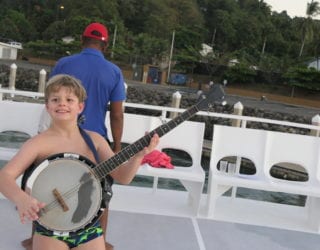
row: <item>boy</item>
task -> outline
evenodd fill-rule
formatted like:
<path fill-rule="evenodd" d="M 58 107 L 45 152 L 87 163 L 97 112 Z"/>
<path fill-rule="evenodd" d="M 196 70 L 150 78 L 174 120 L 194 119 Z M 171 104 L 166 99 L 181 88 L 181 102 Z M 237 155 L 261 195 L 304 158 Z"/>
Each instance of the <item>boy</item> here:
<path fill-rule="evenodd" d="M 56 75 L 49 80 L 45 93 L 45 102 L 46 108 L 51 117 L 52 121 L 50 127 L 45 131 L 28 140 L 22 147 L 15 157 L 12 158 L 0 172 L 0 191 L 17 206 L 21 222 L 25 223 L 28 219 L 33 221 L 38 219 L 38 212 L 46 205 L 32 197 L 25 192 L 17 185 L 15 180 L 32 164 L 38 164 L 50 156 L 59 153 L 70 152 L 85 156 L 91 161 L 96 163 L 94 155 L 84 140 L 80 132 L 77 122 L 78 116 L 83 111 L 86 93 L 80 82 L 76 79 L 67 75 Z M 36 250 L 63 250 L 72 248 L 86 250 L 99 249 L 104 250 L 105 246 L 102 229 L 99 223 L 92 226 L 91 235 L 81 231 L 78 235 L 70 237 L 54 236 L 47 232 L 36 227 L 35 234 L 33 238 L 33 249 Z M 150 142 L 149 146 L 145 148 L 124 164 L 114 170 L 110 174 L 116 181 L 122 184 L 126 184 L 130 183 L 139 167 L 142 159 L 144 155 L 152 151 L 158 143 L 159 137 L 155 134 Z M 86 131 L 91 138 L 96 149 L 100 160 L 104 161 L 111 157 L 114 153 L 104 138 L 96 132 Z"/>

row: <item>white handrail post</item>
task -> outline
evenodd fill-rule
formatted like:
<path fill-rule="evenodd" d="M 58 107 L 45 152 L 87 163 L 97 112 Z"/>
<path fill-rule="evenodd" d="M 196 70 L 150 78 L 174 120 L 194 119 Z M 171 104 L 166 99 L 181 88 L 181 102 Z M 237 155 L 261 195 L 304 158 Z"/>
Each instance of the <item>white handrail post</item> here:
<path fill-rule="evenodd" d="M 40 69 L 39 75 L 39 79 L 38 92 L 40 93 L 44 93 L 45 87 L 46 77 L 47 73 L 43 68 L 41 71 Z"/>
<path fill-rule="evenodd" d="M 241 102 L 236 102 L 238 103 L 234 104 L 234 110 L 233 114 L 236 115 L 242 116 L 244 107 L 243 106 Z M 241 120 L 237 119 L 232 119 L 232 126 L 236 127 L 240 127 L 241 123 Z"/>
<path fill-rule="evenodd" d="M 244 107 L 243 106 L 241 102 L 236 102 L 238 103 L 234 104 L 234 110 L 233 114 L 235 115 L 242 116 Z M 234 172 L 230 174 L 236 174 L 236 175 L 240 173 L 241 161 L 241 157 L 239 156 L 237 156 L 236 159 Z M 232 126 L 235 127 L 240 127 L 241 125 L 241 120 L 239 119 L 232 119 Z M 236 198 L 237 187 L 233 187 L 232 190 L 231 196 L 232 198 Z M 229 165 L 233 165 L 231 164 L 229 163 Z M 227 83 L 223 84 L 226 85 L 226 84 Z M 229 169 L 228 170 L 229 172 Z"/>
<path fill-rule="evenodd" d="M 312 125 L 319 126 L 320 126 L 320 115 L 319 114 L 315 115 L 312 119 Z M 310 131 L 310 135 L 318 137 L 320 136 L 320 130 L 315 129 Z"/>
<path fill-rule="evenodd" d="M 10 67 L 9 83 L 9 90 L 15 90 L 16 73 L 17 69 L 17 66 L 14 62 Z M 11 94 L 11 97 L 14 97 L 14 94 Z"/>
<path fill-rule="evenodd" d="M 181 95 L 179 91 L 175 91 L 177 92 L 173 93 L 172 98 L 172 105 L 170 105 L 174 108 L 178 108 L 180 107 Z M 177 116 L 177 112 L 171 112 L 170 114 L 170 118 L 175 118 Z"/>
<path fill-rule="evenodd" d="M 3 99 L 3 95 L 1 91 L 0 93 L 0 101 L 4 100 Z M 0 83 L 0 88 L 1 90 L 2 86 Z"/>

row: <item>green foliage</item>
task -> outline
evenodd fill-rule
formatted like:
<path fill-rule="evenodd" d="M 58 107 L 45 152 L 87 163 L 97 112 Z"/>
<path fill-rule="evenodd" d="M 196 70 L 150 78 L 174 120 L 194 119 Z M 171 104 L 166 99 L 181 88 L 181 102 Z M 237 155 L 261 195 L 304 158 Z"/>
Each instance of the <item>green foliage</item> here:
<path fill-rule="evenodd" d="M 260 71 L 271 73 L 279 73 L 284 72 L 291 66 L 289 65 L 294 65 L 297 63 L 288 57 L 277 57 L 270 54 L 265 54 L 261 56 L 260 59 L 258 66 Z"/>
<path fill-rule="evenodd" d="M 152 58 L 154 62 L 156 60 L 160 61 L 161 58 L 164 50 L 168 46 L 167 41 L 165 41 L 156 37 L 154 37 L 144 33 L 141 33 L 133 39 L 133 54 L 138 55 L 140 56 L 138 57 L 144 58 L 145 63 L 153 63 L 149 60 L 148 62 L 148 58 Z"/>
<path fill-rule="evenodd" d="M 320 10 L 318 1 L 312 1 L 306 6 L 307 12 L 307 18 L 301 17 L 290 18 L 285 11 L 281 13 L 272 12 L 270 6 L 260 0 L 114 0 L 61 0 L 57 1 L 39 0 L 30 1 L 22 0 L 2 0 L 0 11 L 0 37 L 23 42 L 23 46 L 33 50 L 38 55 L 54 57 L 65 55 L 65 51 L 76 51 L 80 49 L 79 39 L 85 26 L 93 21 L 104 23 L 109 28 L 109 50 L 116 59 L 124 58 L 131 63 L 158 63 L 167 64 L 173 30 L 176 34 L 173 52 L 173 70 L 186 71 L 191 72 L 199 62 L 208 64 L 209 74 L 213 77 L 218 68 L 224 68 L 230 60 L 236 58 L 241 63 L 229 69 L 226 74 L 230 76 L 229 81 L 244 82 L 252 82 L 255 78 L 255 72 L 247 65 L 255 65 L 263 72 L 281 74 L 291 67 L 307 59 L 319 56 L 320 50 L 320 22 L 316 18 Z M 201 57 L 199 52 L 203 43 L 213 46 L 213 54 L 205 58 Z M 313 84 L 301 77 L 295 78 L 286 78 L 296 84 Z M 73 36 L 76 42 L 69 45 L 63 44 L 61 40 L 64 36 Z M 117 28 L 116 41 L 112 42 Z M 313 77 L 314 72 L 305 72 L 309 74 Z"/>
<path fill-rule="evenodd" d="M 73 36 L 77 39 L 79 39 L 85 27 L 89 24 L 91 20 L 88 18 L 84 16 L 71 16 L 66 22 L 66 29 L 69 35 Z"/>
<path fill-rule="evenodd" d="M 68 44 L 59 41 L 59 42 L 52 40 L 45 42 L 41 40 L 37 40 L 39 41 L 29 42 L 23 46 L 27 49 L 32 52 L 32 54 L 38 57 L 42 57 L 47 58 L 56 59 L 62 56 L 64 56 L 78 52 L 79 52 L 80 48 L 80 44 L 79 42 L 75 42 Z"/>
<path fill-rule="evenodd" d="M 320 72 L 313 68 L 301 67 L 292 67 L 288 69 L 288 70 L 283 76 L 283 78 L 287 81 L 289 85 L 314 90 L 320 90 Z"/>
<path fill-rule="evenodd" d="M 225 73 L 224 78 L 229 80 L 228 81 L 228 82 L 233 83 L 244 83 L 242 84 L 249 83 L 253 83 L 255 78 L 257 74 L 255 70 L 251 67 L 248 65 L 244 63 L 239 63 L 235 65 L 230 67 L 229 66 Z"/>
<path fill-rule="evenodd" d="M 30 22 L 25 18 L 24 14 L 21 13 L 17 11 L 11 9 L 6 12 L 4 19 L 0 19 L 0 24 L 1 36 L 10 39 L 20 41 L 22 42 L 31 40 L 35 38 L 36 36 L 36 32 L 34 28 Z"/>
<path fill-rule="evenodd" d="M 56 41 L 61 40 L 61 38 L 65 36 L 66 34 L 65 29 L 66 31 L 65 24 L 63 21 L 57 21 L 52 23 L 51 23 L 48 27 L 43 33 L 42 35 L 44 40 L 46 41 L 51 40 L 51 39 Z"/>
<path fill-rule="evenodd" d="M 0 22 L 1 37 L 4 38 L 10 39 L 14 40 L 19 41 L 21 40 L 21 36 L 18 32 L 18 28 L 11 19 L 6 17 L 7 18 L 3 18 Z"/>

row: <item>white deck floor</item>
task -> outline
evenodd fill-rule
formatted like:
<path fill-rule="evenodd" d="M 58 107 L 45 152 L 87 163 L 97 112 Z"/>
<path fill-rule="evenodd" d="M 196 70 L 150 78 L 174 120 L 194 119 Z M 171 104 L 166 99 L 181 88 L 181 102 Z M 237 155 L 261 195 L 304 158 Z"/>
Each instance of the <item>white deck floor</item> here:
<path fill-rule="evenodd" d="M 208 219 L 192 217 L 188 216 L 188 211 L 181 209 L 180 216 L 174 216 L 166 211 L 165 207 L 180 209 L 171 200 L 170 204 L 161 203 L 160 201 L 165 202 L 170 200 L 170 192 L 160 193 L 156 195 L 159 199 L 150 199 L 149 205 L 149 209 L 143 209 L 139 206 L 141 198 L 148 199 L 149 194 L 143 189 L 135 190 L 135 195 L 128 195 L 128 189 L 120 186 L 114 187 L 115 193 L 114 197 L 110 205 L 111 208 L 107 233 L 109 242 L 114 245 L 116 250 L 232 250 L 245 250 L 249 249 L 262 250 L 313 250 L 320 249 L 320 235 L 289 230 Z M 21 225 L 18 218 L 15 208 L 8 200 L 0 199 L 0 219 L 1 223 L 0 232 L 1 237 L 0 244 L 0 250 L 14 250 L 23 249 L 20 244 L 21 241 L 30 235 L 31 224 Z M 185 198 L 183 195 L 179 198 L 175 198 L 177 204 L 181 204 L 181 199 Z M 265 218 L 260 220 L 261 223 L 271 215 L 266 214 Z M 230 210 L 237 207 L 229 204 Z M 245 216 L 238 216 L 238 220 L 243 217 Z M 130 192 L 135 189 L 130 188 Z M 280 211 L 276 207 L 276 211 Z"/>

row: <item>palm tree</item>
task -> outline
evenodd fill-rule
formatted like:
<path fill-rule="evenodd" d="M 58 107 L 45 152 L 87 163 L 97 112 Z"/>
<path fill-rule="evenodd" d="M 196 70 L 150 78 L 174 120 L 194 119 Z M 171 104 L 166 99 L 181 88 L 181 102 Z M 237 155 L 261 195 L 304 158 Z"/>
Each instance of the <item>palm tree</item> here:
<path fill-rule="evenodd" d="M 306 40 L 308 39 L 312 39 L 313 35 L 313 23 L 312 18 L 316 16 L 320 13 L 320 7 L 319 2 L 315 1 L 312 0 L 310 3 L 307 3 L 306 16 L 303 21 L 302 24 L 301 28 L 302 32 L 302 41 L 300 49 L 299 58 L 302 55 Z"/>

